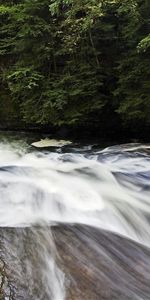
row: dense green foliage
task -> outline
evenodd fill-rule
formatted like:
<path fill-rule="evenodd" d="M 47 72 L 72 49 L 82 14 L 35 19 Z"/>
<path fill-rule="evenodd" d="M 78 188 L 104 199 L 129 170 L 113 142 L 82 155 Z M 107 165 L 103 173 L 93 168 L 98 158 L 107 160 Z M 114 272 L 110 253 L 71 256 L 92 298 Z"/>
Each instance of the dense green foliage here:
<path fill-rule="evenodd" d="M 0 11 L 0 68 L 1 102 L 0 111 L 1 119 L 11 118 L 22 121 L 28 124 L 55 125 L 61 126 L 62 124 L 73 125 L 101 126 L 102 122 L 111 123 L 120 118 L 124 124 L 136 124 L 139 120 L 145 124 L 150 124 L 150 101 L 149 97 L 150 87 L 149 81 L 150 69 L 150 37 L 149 32 L 150 4 L 149 0 L 75 0 L 5 0 L 1 0 Z"/>

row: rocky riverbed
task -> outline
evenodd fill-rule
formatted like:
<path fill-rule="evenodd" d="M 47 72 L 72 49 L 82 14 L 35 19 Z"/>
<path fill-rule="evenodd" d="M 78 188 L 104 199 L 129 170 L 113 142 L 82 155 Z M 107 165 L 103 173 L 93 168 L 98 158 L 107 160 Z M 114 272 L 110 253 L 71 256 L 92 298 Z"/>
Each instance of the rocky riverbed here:
<path fill-rule="evenodd" d="M 1 228 L 0 233 L 1 255 L 0 259 L 1 287 L 0 299 L 21 300 L 34 299 L 39 299 L 46 300 L 53 299 L 54 295 L 49 298 L 49 293 L 44 285 L 44 279 L 40 269 L 41 265 L 44 261 L 45 252 L 43 247 L 43 258 L 39 249 L 39 244 L 48 243 L 49 252 L 54 252 L 52 241 L 55 241 L 56 248 L 55 251 L 55 260 L 57 264 L 63 272 L 66 294 L 64 299 L 71 300 L 130 300 L 134 300 L 139 299 L 146 300 L 150 299 L 150 251 L 148 248 L 138 244 L 128 239 L 109 232 L 82 225 L 62 225 L 56 226 L 51 229 L 38 227 L 34 228 L 19 229 Z M 64 300 L 59 298 L 54 298 L 58 300 Z M 53 240 L 48 241 L 48 237 Z M 55 274 L 49 274 L 50 277 Z"/>

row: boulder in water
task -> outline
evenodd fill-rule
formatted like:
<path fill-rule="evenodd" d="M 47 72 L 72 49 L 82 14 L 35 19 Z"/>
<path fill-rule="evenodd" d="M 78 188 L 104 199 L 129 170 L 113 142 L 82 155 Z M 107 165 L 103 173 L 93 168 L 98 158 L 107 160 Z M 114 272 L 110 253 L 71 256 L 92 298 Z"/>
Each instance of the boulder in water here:
<path fill-rule="evenodd" d="M 71 141 L 63 140 L 59 140 L 51 139 L 45 138 L 47 139 L 42 139 L 39 141 L 32 143 L 32 146 L 39 148 L 54 147 L 61 147 L 72 144 L 72 142 Z"/>

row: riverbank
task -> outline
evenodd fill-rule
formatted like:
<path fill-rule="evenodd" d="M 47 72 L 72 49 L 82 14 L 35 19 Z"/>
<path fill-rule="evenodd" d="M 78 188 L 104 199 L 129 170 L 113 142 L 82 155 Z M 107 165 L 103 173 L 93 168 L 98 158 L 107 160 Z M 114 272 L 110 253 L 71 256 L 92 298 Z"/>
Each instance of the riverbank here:
<path fill-rule="evenodd" d="M 145 127 L 141 128 L 140 131 L 136 128 L 128 128 L 124 129 L 118 126 L 118 128 L 103 128 L 105 129 L 99 127 L 95 128 L 83 127 L 79 127 L 63 126 L 61 127 L 43 126 L 24 125 L 26 124 L 19 125 L 17 124 L 8 125 L 0 124 L 0 131 L 4 133 L 15 132 L 15 133 L 19 132 L 23 134 L 31 135 L 35 135 L 35 138 L 41 137 L 45 137 L 57 139 L 61 139 L 72 140 L 79 143 L 83 144 L 87 144 L 92 143 L 99 144 L 99 142 L 103 142 L 103 144 L 108 144 L 108 143 L 112 144 L 133 143 L 149 143 L 149 137 L 150 127 Z"/>

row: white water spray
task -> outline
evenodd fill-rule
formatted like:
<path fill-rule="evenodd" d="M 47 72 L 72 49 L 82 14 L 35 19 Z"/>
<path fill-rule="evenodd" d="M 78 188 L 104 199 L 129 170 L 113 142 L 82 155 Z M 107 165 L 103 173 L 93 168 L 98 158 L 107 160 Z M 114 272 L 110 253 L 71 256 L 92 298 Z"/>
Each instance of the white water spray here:
<path fill-rule="evenodd" d="M 64 283 L 65 278 L 63 274 L 56 265 L 56 259 L 57 253 L 52 236 L 47 230 L 39 233 L 34 227 L 37 224 L 45 226 L 53 225 L 59 223 L 67 223 L 84 224 L 108 230 L 128 237 L 146 245 L 150 246 L 150 228 L 148 220 L 150 216 L 150 185 L 149 181 L 150 173 L 150 159 L 146 151 L 141 152 L 141 148 L 147 148 L 143 146 L 137 145 L 112 147 L 99 151 L 83 151 L 79 153 L 76 149 L 72 149 L 72 153 L 44 152 L 27 152 L 14 149 L 7 145 L 0 144 L 0 161 L 1 165 L 0 172 L 0 227 L 33 227 L 35 240 L 39 240 L 38 251 L 39 260 L 46 262 L 41 264 L 46 266 L 41 271 L 42 277 L 47 284 L 47 299 L 62 300 L 65 298 Z M 51 252 L 47 251 L 50 246 Z M 45 240 L 41 244 L 41 239 Z"/>

